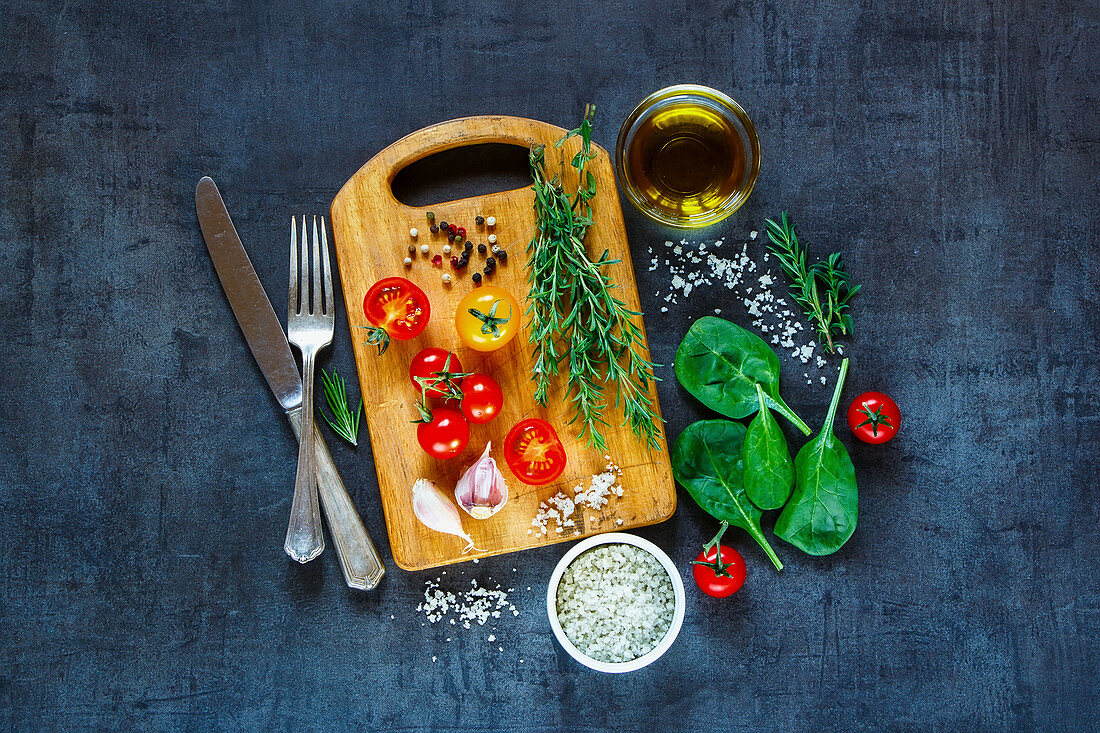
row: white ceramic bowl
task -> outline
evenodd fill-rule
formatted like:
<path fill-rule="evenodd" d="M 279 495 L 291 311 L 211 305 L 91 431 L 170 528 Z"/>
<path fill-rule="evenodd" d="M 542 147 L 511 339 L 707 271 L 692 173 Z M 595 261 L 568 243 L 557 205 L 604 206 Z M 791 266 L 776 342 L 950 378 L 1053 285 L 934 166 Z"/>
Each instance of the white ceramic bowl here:
<path fill-rule="evenodd" d="M 680 574 L 667 554 L 651 542 L 640 537 L 623 533 L 608 533 L 590 537 L 579 542 L 562 557 L 552 573 L 547 590 L 547 609 L 550 625 L 557 640 L 566 652 L 580 663 L 594 670 L 611 673 L 629 672 L 645 667 L 663 655 L 676 639 L 684 619 L 686 603 L 685 589 Z M 579 555 L 592 548 L 612 544 L 628 544 L 642 549 L 656 557 L 668 574 L 674 590 L 675 610 L 670 626 L 664 637 L 654 649 L 642 656 L 626 662 L 606 662 L 595 659 L 581 652 L 570 640 L 560 625 L 557 613 L 557 592 L 560 581 L 566 569 Z"/>

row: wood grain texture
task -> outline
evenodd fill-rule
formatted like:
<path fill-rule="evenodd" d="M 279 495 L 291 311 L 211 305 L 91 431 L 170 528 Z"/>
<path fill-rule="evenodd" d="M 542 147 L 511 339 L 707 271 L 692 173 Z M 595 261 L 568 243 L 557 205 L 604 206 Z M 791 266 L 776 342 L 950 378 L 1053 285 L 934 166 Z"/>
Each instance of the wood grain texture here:
<path fill-rule="evenodd" d="M 485 258 L 475 252 L 466 271 L 454 274 L 445 260 L 443 269 L 432 266 L 431 257 L 440 253 L 447 237 L 430 234 L 424 208 L 408 207 L 393 198 L 391 183 L 402 168 L 431 154 L 462 146 L 486 143 L 545 144 L 550 148 L 565 131 L 553 125 L 516 117 L 489 116 L 457 119 L 420 130 L 392 144 L 365 164 L 339 192 L 330 208 L 335 244 L 382 501 L 394 559 L 401 568 L 416 570 L 662 521 L 675 511 L 675 490 L 664 439 L 661 451 L 651 451 L 626 428 L 607 429 L 607 454 L 588 448 L 567 424 L 572 414 L 560 380 L 545 410 L 534 403 L 530 367 L 533 351 L 523 332 L 501 351 L 485 354 L 466 349 L 459 340 L 452 321 L 458 301 L 474 287 L 469 275 L 479 270 Z M 489 425 L 472 425 L 470 444 L 460 457 L 444 462 L 429 457 L 416 445 L 415 426 L 417 392 L 408 380 L 408 366 L 415 353 L 429 345 L 454 349 L 466 370 L 491 374 L 501 385 L 507 398 L 501 415 Z M 426 529 L 412 514 L 410 489 L 415 479 L 426 476 L 451 491 L 465 468 L 481 453 L 488 439 L 509 486 L 508 504 L 489 520 L 462 520 L 479 550 L 463 555 L 463 540 Z M 474 225 L 475 215 L 495 216 L 498 243 L 508 251 L 509 258 L 487 282 L 509 289 L 522 303 L 528 289 L 525 250 L 534 230 L 533 193 L 524 188 L 430 206 L 437 219 L 461 224 L 475 244 L 486 242 L 489 229 Z M 365 341 L 359 328 L 368 325 L 361 306 L 368 289 L 378 279 L 395 275 L 407 276 L 429 294 L 433 318 L 422 336 L 406 342 L 393 342 L 381 358 Z M 587 236 L 589 252 L 596 257 L 606 249 L 622 262 L 607 268 L 630 309 L 641 310 L 611 163 L 607 151 L 596 147 L 597 157 L 589 166 L 598 181 L 593 224 Z M 568 454 L 568 468 L 557 483 L 539 487 L 527 486 L 510 474 L 499 448 L 509 428 L 520 419 L 541 416 L 555 426 Z M 575 527 L 541 536 L 531 525 L 540 503 L 562 489 L 572 498 L 574 488 L 604 470 L 608 455 L 622 470 L 623 498 L 613 498 L 602 511 L 575 511 Z M 411 269 L 403 266 L 412 226 L 421 232 L 415 244 L 431 244 L 430 255 L 416 254 Z M 578 146 L 567 145 L 562 159 L 547 150 L 550 172 L 561 171 L 571 185 L 569 161 Z M 609 406 L 606 417 L 617 426 L 622 416 Z M 442 284 L 444 271 L 456 276 L 453 285 Z"/>

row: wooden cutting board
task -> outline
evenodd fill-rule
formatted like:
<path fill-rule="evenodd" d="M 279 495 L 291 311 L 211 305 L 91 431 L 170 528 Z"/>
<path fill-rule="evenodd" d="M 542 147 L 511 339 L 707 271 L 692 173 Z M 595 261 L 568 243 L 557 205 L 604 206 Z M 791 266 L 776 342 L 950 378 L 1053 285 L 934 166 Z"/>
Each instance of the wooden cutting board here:
<path fill-rule="evenodd" d="M 565 130 L 542 122 L 515 117 L 487 116 L 452 120 L 414 132 L 386 148 L 364 165 L 339 192 L 330 208 L 334 240 L 380 491 L 393 557 L 400 568 L 418 570 L 663 521 L 673 514 L 676 500 L 667 447 L 662 437 L 660 451 L 650 450 L 627 428 L 607 429 L 607 454 L 622 470 L 623 498 L 613 497 L 601 511 L 587 509 L 573 513 L 574 527 L 542 536 L 531 524 L 542 502 L 562 489 L 572 499 L 575 485 L 589 486 L 594 475 L 605 471 L 605 453 L 586 447 L 566 423 L 572 415 L 560 382 L 546 409 L 533 402 L 532 351 L 524 330 L 503 349 L 485 355 L 463 347 L 452 319 L 459 300 L 474 288 L 470 275 L 482 267 L 485 259 L 474 251 L 467 271 L 452 272 L 445 256 L 443 269 L 432 266 L 431 257 L 441 253 L 447 237 L 430 233 L 425 214 L 430 208 L 438 220 L 463 225 L 474 244 L 487 242 L 488 229 L 474 225 L 475 215 L 495 216 L 498 243 L 506 249 L 509 259 L 484 281 L 510 290 L 522 304 L 527 293 L 526 248 L 534 230 L 533 192 L 526 188 L 417 208 L 401 204 L 392 193 L 392 180 L 404 167 L 429 155 L 457 147 L 487 143 L 546 144 L 548 161 L 560 159 L 549 151 Z M 506 398 L 502 413 L 488 425 L 471 425 L 471 441 L 463 454 L 446 462 L 431 458 L 419 448 L 415 433 L 417 391 L 408 378 L 408 367 L 415 354 L 429 345 L 455 350 L 465 370 L 488 373 L 501 384 Z M 464 526 L 480 550 L 463 555 L 464 540 L 427 529 L 413 515 L 410 490 L 417 477 L 431 478 L 450 495 L 465 468 L 482 453 L 487 440 L 510 489 L 507 504 L 489 520 L 477 520 L 461 512 Z M 366 343 L 360 327 L 368 325 L 362 306 L 367 290 L 377 279 L 403 275 L 420 286 L 430 298 L 432 317 L 424 333 L 411 341 L 393 341 L 382 357 Z M 599 256 L 606 249 L 622 263 L 607 268 L 628 308 L 641 310 L 611 161 L 606 151 L 596 147 L 597 158 L 589 164 L 597 183 L 593 225 L 587 235 L 589 255 Z M 558 432 L 567 452 L 567 468 L 556 484 L 528 487 L 511 474 L 499 449 L 508 430 L 519 420 L 534 416 L 548 420 Z M 404 266 L 412 226 L 420 231 L 416 244 L 430 244 L 430 255 L 415 254 L 412 268 Z M 566 182 L 574 184 L 568 162 L 580 144 L 573 140 L 565 148 Z M 614 426 L 622 421 L 621 413 L 609 407 L 605 414 Z M 440 275 L 450 271 L 454 284 L 444 285 Z M 549 166 L 551 176 L 561 162 Z"/>

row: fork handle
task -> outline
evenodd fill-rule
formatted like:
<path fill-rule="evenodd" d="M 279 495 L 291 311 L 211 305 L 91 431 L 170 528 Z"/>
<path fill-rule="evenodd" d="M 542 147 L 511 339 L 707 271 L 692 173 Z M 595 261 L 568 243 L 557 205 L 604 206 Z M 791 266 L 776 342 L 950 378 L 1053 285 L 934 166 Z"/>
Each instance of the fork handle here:
<path fill-rule="evenodd" d="M 318 488 L 330 533 L 347 586 L 355 589 L 370 590 L 376 587 L 385 573 L 384 565 L 337 470 L 326 444 L 315 423 L 314 438 L 316 468 Z M 300 440 L 302 428 L 302 408 L 295 408 L 286 413 L 296 435 Z"/>
<path fill-rule="evenodd" d="M 303 364 L 303 397 L 302 426 L 295 486 L 284 550 L 292 558 L 300 563 L 306 563 L 319 556 L 325 547 L 321 524 L 315 467 L 313 392 L 316 350 L 307 348 L 302 350 Z"/>

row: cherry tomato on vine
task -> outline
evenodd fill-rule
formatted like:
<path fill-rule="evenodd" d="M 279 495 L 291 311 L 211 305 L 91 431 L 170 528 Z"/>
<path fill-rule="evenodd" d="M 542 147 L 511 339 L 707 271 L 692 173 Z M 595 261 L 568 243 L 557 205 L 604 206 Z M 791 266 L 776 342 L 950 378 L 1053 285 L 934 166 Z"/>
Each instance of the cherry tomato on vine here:
<path fill-rule="evenodd" d="M 402 340 L 411 339 L 422 333 L 430 318 L 430 303 L 423 290 L 409 280 L 399 277 L 388 277 L 373 284 L 364 298 L 364 312 L 373 327 L 367 327 L 369 344 L 378 346 L 380 355 L 384 352 L 391 338 Z"/>
<path fill-rule="evenodd" d="M 455 316 L 455 326 L 460 338 L 467 347 L 478 351 L 491 351 L 501 348 L 511 341 L 520 328 L 522 312 L 518 303 L 513 295 L 502 288 L 490 285 L 477 288 L 465 296 L 458 305 Z"/>
<path fill-rule="evenodd" d="M 417 390 L 421 392 L 421 379 L 427 380 L 425 396 L 431 398 L 443 398 L 450 393 L 449 386 L 461 386 L 463 378 L 462 367 L 457 355 L 445 349 L 433 347 L 421 350 L 413 359 L 409 368 L 410 379 Z M 449 380 L 446 375 L 454 375 Z"/>
<path fill-rule="evenodd" d="M 566 465 L 566 455 L 562 444 L 552 426 L 544 420 L 537 418 L 530 418 L 517 423 L 508 433 L 504 443 L 504 453 L 506 462 L 513 473 L 523 482 L 530 485 L 542 485 L 553 481 L 561 475 Z"/>
<path fill-rule="evenodd" d="M 847 422 L 852 431 L 861 441 L 872 444 L 881 444 L 893 438 L 900 428 L 900 411 L 896 403 L 888 396 L 879 392 L 865 392 L 854 399 L 847 411 Z"/>
<path fill-rule="evenodd" d="M 422 422 L 417 426 L 418 442 L 425 452 L 435 458 L 446 460 L 460 454 L 467 445 L 469 437 L 469 425 L 459 410 L 446 407 L 438 407 L 431 411 L 430 421 Z"/>
<path fill-rule="evenodd" d="M 485 374 L 474 373 L 462 380 L 461 389 L 463 396 L 461 402 L 461 410 L 469 422 L 478 424 L 487 423 L 494 419 L 499 413 L 503 405 L 503 393 L 499 384 L 492 378 Z"/>
<path fill-rule="evenodd" d="M 742 586 L 746 577 L 746 565 L 740 553 L 734 549 L 720 544 L 721 537 L 728 527 L 728 523 L 722 521 L 722 526 L 716 537 L 709 542 L 693 562 L 693 577 L 698 586 L 706 595 L 718 598 L 728 597 L 738 591 Z"/>

